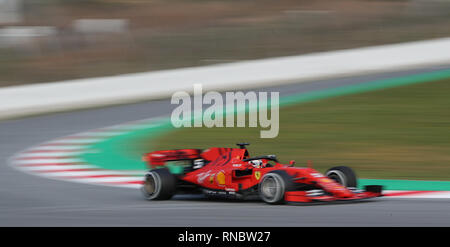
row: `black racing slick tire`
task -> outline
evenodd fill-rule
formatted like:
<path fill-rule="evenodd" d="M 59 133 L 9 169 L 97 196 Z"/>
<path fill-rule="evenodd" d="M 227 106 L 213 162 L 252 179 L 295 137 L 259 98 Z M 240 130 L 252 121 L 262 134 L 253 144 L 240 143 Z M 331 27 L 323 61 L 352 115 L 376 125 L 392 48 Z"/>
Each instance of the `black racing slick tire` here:
<path fill-rule="evenodd" d="M 269 204 L 280 204 L 285 202 L 284 200 L 285 192 L 292 190 L 293 184 L 292 177 L 288 175 L 285 171 L 273 171 L 264 175 L 260 182 L 258 186 L 258 192 L 261 199 L 265 202 Z"/>
<path fill-rule="evenodd" d="M 329 178 L 337 182 L 346 187 L 357 187 L 357 177 L 355 172 L 350 168 L 346 166 L 339 166 L 331 168 L 324 174 Z"/>
<path fill-rule="evenodd" d="M 149 171 L 145 176 L 144 184 L 141 188 L 142 193 L 147 200 L 168 200 L 176 193 L 176 189 L 177 181 L 175 176 L 169 172 L 168 168 L 162 168 L 160 169 L 154 169 Z"/>

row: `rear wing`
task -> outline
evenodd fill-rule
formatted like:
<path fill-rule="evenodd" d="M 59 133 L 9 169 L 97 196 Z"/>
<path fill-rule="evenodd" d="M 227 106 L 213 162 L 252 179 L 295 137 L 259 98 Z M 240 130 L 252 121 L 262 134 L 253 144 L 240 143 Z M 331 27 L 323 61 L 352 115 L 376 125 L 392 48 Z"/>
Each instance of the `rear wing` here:
<path fill-rule="evenodd" d="M 148 166 L 152 168 L 156 168 L 158 166 L 163 166 L 165 165 L 167 161 L 185 160 L 189 160 L 201 158 L 201 154 L 202 150 L 198 149 L 181 149 L 179 150 L 166 150 L 156 151 L 149 153 L 144 154 L 142 158 L 143 161 L 147 163 Z"/>

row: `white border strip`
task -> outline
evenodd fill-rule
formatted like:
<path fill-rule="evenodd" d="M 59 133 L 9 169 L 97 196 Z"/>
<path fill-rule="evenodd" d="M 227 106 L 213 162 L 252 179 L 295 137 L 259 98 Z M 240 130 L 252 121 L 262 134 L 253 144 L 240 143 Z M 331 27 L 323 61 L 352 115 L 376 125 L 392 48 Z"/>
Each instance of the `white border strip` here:
<path fill-rule="evenodd" d="M 0 118 L 4 118 L 32 114 L 75 109 L 159 98 L 169 96 L 176 91 L 192 91 L 194 83 L 202 83 L 204 90 L 219 90 L 257 87 L 294 82 L 300 82 L 315 79 L 374 72 L 389 71 L 434 64 L 450 63 L 450 42 L 450 38 L 444 38 L 431 40 L 344 50 L 275 58 L 216 65 L 113 76 L 65 81 L 56 83 L 45 83 L 33 85 L 0 88 Z"/>

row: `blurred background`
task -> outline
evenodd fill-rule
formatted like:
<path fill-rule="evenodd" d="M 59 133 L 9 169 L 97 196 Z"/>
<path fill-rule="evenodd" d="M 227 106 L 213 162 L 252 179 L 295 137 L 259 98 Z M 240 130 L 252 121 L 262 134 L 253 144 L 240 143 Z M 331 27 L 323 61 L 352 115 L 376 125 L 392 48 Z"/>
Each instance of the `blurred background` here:
<path fill-rule="evenodd" d="M 0 0 L 0 86 L 6 86 L 147 71 L 202 65 L 268 57 L 292 55 L 314 52 L 450 36 L 450 0 L 342 0 L 338 1 L 322 0 L 278 0 L 275 4 L 268 0 Z"/>

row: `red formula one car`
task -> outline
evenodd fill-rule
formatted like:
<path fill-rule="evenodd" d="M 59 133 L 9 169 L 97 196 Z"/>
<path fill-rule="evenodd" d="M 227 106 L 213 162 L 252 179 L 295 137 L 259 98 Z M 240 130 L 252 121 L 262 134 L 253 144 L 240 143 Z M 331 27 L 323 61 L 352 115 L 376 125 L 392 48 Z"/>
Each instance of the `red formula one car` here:
<path fill-rule="evenodd" d="M 274 155 L 250 157 L 246 147 L 247 143 L 237 144 L 240 148 L 210 148 L 206 150 L 192 149 L 157 151 L 145 154 L 143 160 L 147 162 L 151 169 L 145 176 L 145 182 L 141 189 L 145 197 L 150 200 L 166 200 L 178 193 L 203 193 L 209 196 L 221 196 L 239 198 L 244 198 L 248 196 L 258 196 L 268 204 L 277 204 L 285 202 L 304 202 L 350 200 L 356 200 L 377 197 L 382 195 L 382 187 L 377 185 L 366 186 L 364 191 L 357 189 L 357 177 L 351 168 L 343 166 L 335 167 L 328 170 L 325 175 L 309 167 L 293 167 L 295 162 L 291 161 L 289 165 L 280 164 Z"/>

